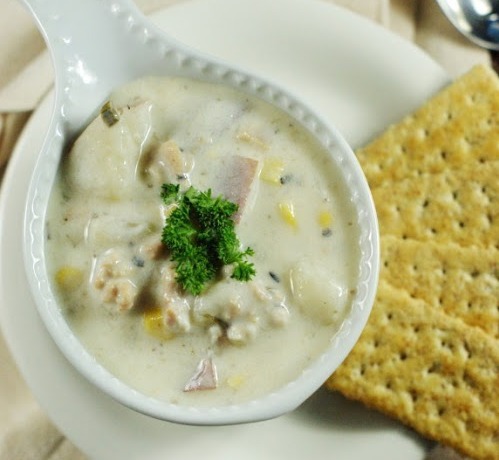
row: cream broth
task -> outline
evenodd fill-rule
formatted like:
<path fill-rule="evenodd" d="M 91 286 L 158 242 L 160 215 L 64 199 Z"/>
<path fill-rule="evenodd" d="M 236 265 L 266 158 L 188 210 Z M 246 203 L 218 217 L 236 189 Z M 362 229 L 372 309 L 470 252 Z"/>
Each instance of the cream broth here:
<path fill-rule="evenodd" d="M 99 115 L 79 137 L 63 161 L 50 201 L 47 226 L 47 250 L 50 270 L 68 322 L 89 352 L 119 379 L 147 395 L 179 404 L 206 406 L 240 403 L 270 392 L 297 377 L 307 364 L 323 351 L 340 326 L 349 307 L 358 275 L 358 230 L 347 190 L 327 153 L 291 117 L 257 99 L 223 87 L 188 80 L 149 77 L 127 84 L 110 96 L 109 113 L 114 121 Z M 231 278 L 229 266 L 199 295 L 186 294 L 175 281 L 175 266 L 161 242 L 161 231 L 171 210 L 160 199 L 162 183 L 176 183 L 184 190 L 191 186 L 203 191 L 209 189 L 238 204 L 235 229 L 242 246 L 254 249 L 255 278 L 245 283 Z"/>

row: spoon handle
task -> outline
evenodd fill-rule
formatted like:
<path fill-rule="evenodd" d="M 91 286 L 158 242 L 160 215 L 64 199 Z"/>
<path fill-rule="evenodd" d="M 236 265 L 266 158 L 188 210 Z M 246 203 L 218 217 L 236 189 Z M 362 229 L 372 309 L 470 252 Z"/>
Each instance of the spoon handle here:
<path fill-rule="evenodd" d="M 78 113 L 89 113 L 107 96 L 110 90 L 127 80 L 149 74 L 175 72 L 175 61 L 188 52 L 185 46 L 168 37 L 145 18 L 131 0 L 21 0 L 32 13 L 51 53 L 54 68 L 56 85 L 56 107 L 69 100 L 67 111 L 76 108 Z M 85 121 L 66 113 L 65 117 L 75 128 Z M 121 82 L 119 75 L 124 75 Z"/>

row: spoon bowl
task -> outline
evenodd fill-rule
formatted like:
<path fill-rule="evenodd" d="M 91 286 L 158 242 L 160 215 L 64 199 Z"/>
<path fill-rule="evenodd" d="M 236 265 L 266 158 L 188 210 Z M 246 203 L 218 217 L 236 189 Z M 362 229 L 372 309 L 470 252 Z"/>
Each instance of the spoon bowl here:
<path fill-rule="evenodd" d="M 129 0 L 85 0 L 22 0 L 34 16 L 52 54 L 55 73 L 55 100 L 53 113 L 45 141 L 34 168 L 27 199 L 24 224 L 24 254 L 27 277 L 40 316 L 59 349 L 81 374 L 107 394 L 128 407 L 153 417 L 174 422 L 201 425 L 235 424 L 273 418 L 294 409 L 316 390 L 341 363 L 353 347 L 367 321 L 375 296 L 378 274 L 379 241 L 376 215 L 368 185 L 353 152 L 339 133 L 295 97 L 271 83 L 190 49 L 162 32 L 148 21 Z M 53 289 L 45 262 L 46 216 L 50 195 L 62 156 L 67 147 L 97 113 L 111 91 L 126 82 L 148 75 L 179 76 L 227 85 L 264 100 L 285 111 L 309 131 L 328 152 L 344 177 L 356 215 L 356 222 L 359 227 L 359 275 L 352 307 L 339 332 L 331 339 L 329 347 L 293 381 L 272 393 L 246 403 L 220 407 L 194 407 L 168 403 L 140 393 L 115 377 L 89 354 L 68 325 Z"/>
<path fill-rule="evenodd" d="M 443 12 L 456 29 L 471 41 L 480 46 L 492 50 L 499 50 L 499 0 L 436 0 Z"/>

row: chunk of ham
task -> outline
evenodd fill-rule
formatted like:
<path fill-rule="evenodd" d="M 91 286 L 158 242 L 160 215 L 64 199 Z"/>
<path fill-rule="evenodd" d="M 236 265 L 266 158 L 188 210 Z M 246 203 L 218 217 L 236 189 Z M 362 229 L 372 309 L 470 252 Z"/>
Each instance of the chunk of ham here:
<path fill-rule="evenodd" d="M 189 379 L 184 388 L 184 392 L 198 391 L 201 390 L 215 389 L 218 385 L 218 378 L 216 368 L 211 357 L 209 357 L 201 360 L 198 365 L 196 370 L 193 376 Z"/>
<path fill-rule="evenodd" d="M 234 217 L 236 223 L 240 221 L 257 175 L 258 165 L 258 161 L 251 158 L 234 155 L 222 157 L 217 160 L 211 187 L 213 196 L 221 195 L 226 199 L 237 204 L 240 207 Z"/>

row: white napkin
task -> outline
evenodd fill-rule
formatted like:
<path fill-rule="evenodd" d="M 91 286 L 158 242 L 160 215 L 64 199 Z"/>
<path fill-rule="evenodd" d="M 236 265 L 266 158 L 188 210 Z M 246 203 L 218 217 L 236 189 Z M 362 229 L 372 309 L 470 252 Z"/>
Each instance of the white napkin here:
<path fill-rule="evenodd" d="M 42 38 L 36 29 L 30 16 L 16 0 L 3 0 L 0 4 L 0 181 L 2 173 L 2 167 L 8 159 L 17 138 L 30 114 L 38 105 L 51 86 L 53 81 L 52 66 Z M 433 0 L 310 0 L 336 3 L 379 23 L 396 33 L 420 46 L 454 77 L 466 71 L 474 64 L 490 62 L 489 53 L 468 42 L 451 27 Z M 42 459 L 79 460 L 85 458 L 53 425 L 37 404 L 18 371 L 0 335 L 0 460 L 35 460 Z M 139 5 L 146 14 L 182 0 L 138 0 Z"/>

